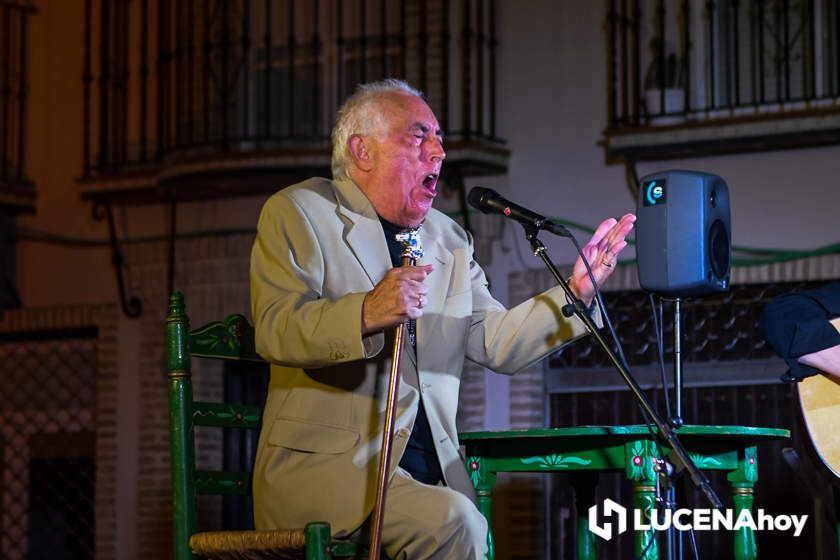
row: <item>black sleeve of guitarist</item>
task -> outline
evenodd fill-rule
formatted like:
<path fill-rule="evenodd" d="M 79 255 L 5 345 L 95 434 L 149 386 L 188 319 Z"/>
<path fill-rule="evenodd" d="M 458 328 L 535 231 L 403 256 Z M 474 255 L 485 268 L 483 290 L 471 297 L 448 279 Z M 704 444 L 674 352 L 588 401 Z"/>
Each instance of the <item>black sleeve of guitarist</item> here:
<path fill-rule="evenodd" d="M 785 360 L 790 368 L 789 372 L 782 376 L 782 381 L 795 381 L 820 372 L 815 369 L 799 362 L 797 358 L 840 344 L 840 334 L 828 321 L 840 315 L 840 282 L 833 282 L 818 289 L 784 294 L 773 299 L 762 311 L 758 325 L 764 337 L 773 350 Z"/>

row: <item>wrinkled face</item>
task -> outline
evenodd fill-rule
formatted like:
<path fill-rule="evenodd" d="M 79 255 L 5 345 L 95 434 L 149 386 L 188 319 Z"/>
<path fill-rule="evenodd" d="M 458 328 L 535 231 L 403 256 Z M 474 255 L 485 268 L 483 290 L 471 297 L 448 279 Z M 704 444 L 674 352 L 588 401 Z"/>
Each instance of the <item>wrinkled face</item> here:
<path fill-rule="evenodd" d="M 437 183 L 445 153 L 442 146 L 442 136 L 438 122 L 428 105 L 422 99 L 409 94 L 395 93 L 389 95 L 379 103 L 383 118 L 383 127 L 369 135 L 352 137 L 350 141 L 350 147 L 356 167 L 351 172 L 351 176 L 367 196 L 379 215 L 397 225 L 413 227 L 419 225 L 425 218 L 437 193 Z"/>

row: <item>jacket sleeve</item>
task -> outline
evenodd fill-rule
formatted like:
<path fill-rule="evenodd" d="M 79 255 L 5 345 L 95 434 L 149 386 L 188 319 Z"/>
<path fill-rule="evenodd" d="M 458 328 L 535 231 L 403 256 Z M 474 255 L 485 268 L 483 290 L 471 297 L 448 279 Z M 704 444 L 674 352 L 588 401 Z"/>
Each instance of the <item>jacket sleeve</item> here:
<path fill-rule="evenodd" d="M 470 279 L 473 301 L 473 311 L 467 346 L 467 358 L 496 372 L 510 374 L 515 373 L 540 360 L 566 343 L 586 333 L 586 328 L 578 318 L 566 318 L 560 309 L 568 302 L 561 287 L 552 288 L 511 308 L 507 309 L 490 294 L 485 274 L 473 257 L 473 247 L 471 237 L 468 253 Z M 597 306 L 593 312 L 595 317 L 599 317 Z"/>
<path fill-rule="evenodd" d="M 252 313 L 255 326 L 256 351 L 268 361 L 289 367 L 314 368 L 375 356 L 385 346 L 383 333 L 364 337 L 361 333 L 362 309 L 365 293 L 350 293 L 333 300 L 323 297 L 324 259 L 315 230 L 303 210 L 291 198 L 281 194 L 272 196 L 262 209 L 251 256 L 250 277 Z"/>

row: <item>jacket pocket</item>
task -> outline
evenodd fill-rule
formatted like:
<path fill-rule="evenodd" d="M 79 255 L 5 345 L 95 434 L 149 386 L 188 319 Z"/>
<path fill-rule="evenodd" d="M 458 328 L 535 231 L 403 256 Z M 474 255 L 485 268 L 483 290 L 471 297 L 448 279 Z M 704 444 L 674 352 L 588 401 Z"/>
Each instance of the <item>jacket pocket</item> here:
<path fill-rule="evenodd" d="M 268 439 L 269 445 L 284 447 L 291 450 L 315 453 L 338 454 L 345 452 L 352 448 L 358 443 L 360 436 L 358 432 L 351 429 L 312 422 L 306 420 L 277 417 L 273 422 L 269 432 Z"/>

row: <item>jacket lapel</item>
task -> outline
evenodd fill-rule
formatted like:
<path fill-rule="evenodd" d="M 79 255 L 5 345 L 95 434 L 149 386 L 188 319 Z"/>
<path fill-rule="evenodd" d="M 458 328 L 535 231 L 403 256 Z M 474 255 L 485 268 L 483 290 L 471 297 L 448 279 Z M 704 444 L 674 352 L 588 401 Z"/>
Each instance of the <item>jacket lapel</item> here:
<path fill-rule="evenodd" d="M 428 301 L 423 310 L 423 315 L 417 322 L 417 352 L 418 370 L 422 370 L 422 355 L 429 350 L 429 343 L 442 317 L 444 304 L 453 268 L 454 257 L 451 252 L 434 240 L 423 239 L 424 256 L 420 260 L 420 265 L 433 264 L 435 268 L 425 281 L 429 288 Z"/>
<path fill-rule="evenodd" d="M 334 182 L 336 188 L 338 211 L 343 217 L 345 222 L 344 239 L 368 277 L 372 286 L 377 284 L 391 266 L 390 257 L 381 224 L 373 207 L 362 191 L 351 180 L 339 180 Z"/>
<path fill-rule="evenodd" d="M 382 280 L 385 274 L 392 266 L 391 260 L 381 223 L 373 207 L 362 191 L 350 180 L 335 181 L 339 214 L 343 216 L 345 223 L 344 239 L 368 277 L 372 287 Z M 411 349 L 406 331 L 405 349 L 403 353 L 403 359 L 408 359 L 414 368 L 416 368 L 415 352 Z M 386 336 L 393 340 L 394 329 L 387 329 Z"/>

